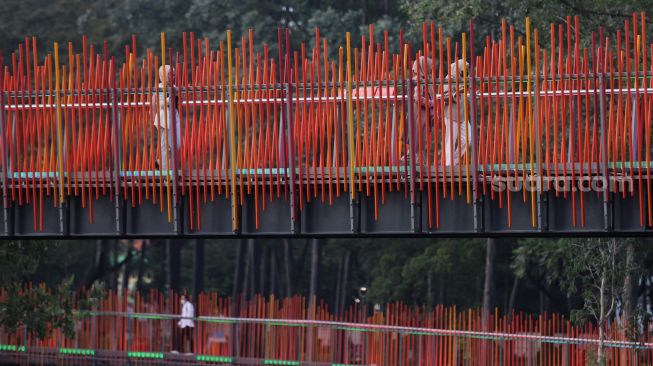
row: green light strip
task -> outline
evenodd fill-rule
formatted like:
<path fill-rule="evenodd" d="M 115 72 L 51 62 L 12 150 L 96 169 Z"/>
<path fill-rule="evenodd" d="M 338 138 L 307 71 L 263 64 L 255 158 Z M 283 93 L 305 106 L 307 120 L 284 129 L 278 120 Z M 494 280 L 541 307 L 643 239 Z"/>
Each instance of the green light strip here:
<path fill-rule="evenodd" d="M 362 174 L 370 172 L 385 173 L 405 173 L 405 166 L 361 166 L 354 168 L 356 173 Z M 501 169 L 530 169 L 531 165 L 535 169 L 539 165 L 527 163 L 508 164 L 504 163 L 500 164 L 479 164 L 478 172 Z M 48 177 L 52 178 L 58 176 L 57 172 L 14 172 L 13 174 L 9 173 L 8 178 L 16 179 L 23 178 L 21 179 Z M 238 169 L 237 174 L 256 174 L 263 175 L 286 174 L 286 168 L 266 168 L 264 169 Z M 647 168 L 646 161 L 636 162 L 632 162 L 628 161 L 624 162 L 617 161 L 615 162 L 608 162 L 608 168 L 613 169 L 636 168 Z M 121 171 L 121 177 L 156 177 L 165 175 L 158 171 Z M 552 170 L 556 168 L 552 163 L 549 169 Z M 653 161 L 647 165 L 653 168 Z M 560 163 L 560 169 L 567 163 Z M 548 168 L 542 163 L 543 170 Z M 601 161 L 593 165 L 600 165 Z M 295 171 L 299 173 L 299 167 Z M 421 167 L 417 166 L 418 172 Z M 152 317 L 151 319 L 160 319 Z"/>
<path fill-rule="evenodd" d="M 196 355 L 196 360 L 201 362 L 218 363 L 232 363 L 232 357 L 224 356 L 218 356 L 202 355 L 198 355 L 197 357 Z"/>
<path fill-rule="evenodd" d="M 127 354 L 128 358 L 140 358 L 157 359 L 161 359 L 165 358 L 163 353 L 151 352 L 128 352 Z"/>
<path fill-rule="evenodd" d="M 526 163 L 509 164 L 503 163 L 501 164 L 479 164 L 478 169 L 479 172 L 501 169 L 530 169 L 532 164 L 534 170 L 539 166 L 535 163 L 534 164 Z M 370 172 L 383 173 L 404 173 L 406 169 L 402 166 L 359 166 L 354 168 L 356 173 L 366 173 Z M 8 178 L 18 179 L 37 178 L 47 177 L 53 178 L 58 176 L 57 172 L 16 172 L 12 174 L 8 174 Z M 647 166 L 646 161 L 628 161 L 624 162 L 616 161 L 608 162 L 608 169 L 646 168 Z M 238 169 L 237 174 L 256 174 L 263 175 L 286 174 L 286 168 L 267 168 L 265 169 Z M 121 177 L 158 177 L 162 175 L 160 171 L 121 171 Z M 555 165 L 550 163 L 549 170 L 555 169 Z M 559 163 L 559 169 L 561 169 L 567 163 Z M 653 160 L 647 165 L 653 168 Z M 592 165 L 600 166 L 601 162 L 596 163 L 592 163 Z M 542 164 L 542 169 L 547 169 L 546 164 Z M 299 174 L 299 167 L 295 170 Z M 419 166 L 415 168 L 419 171 Z M 575 164 L 581 164 L 577 162 Z"/>
<path fill-rule="evenodd" d="M 267 359 L 265 360 L 264 361 L 264 365 L 300 365 L 299 361 L 285 360 L 279 360 Z"/>
<path fill-rule="evenodd" d="M 60 348 L 59 352 L 62 354 L 76 355 L 80 355 L 89 356 L 95 355 L 95 350 L 91 349 L 86 349 L 66 348 Z"/>
<path fill-rule="evenodd" d="M 25 346 L 8 345 L 0 344 L 0 351 L 15 352 L 25 352 Z"/>

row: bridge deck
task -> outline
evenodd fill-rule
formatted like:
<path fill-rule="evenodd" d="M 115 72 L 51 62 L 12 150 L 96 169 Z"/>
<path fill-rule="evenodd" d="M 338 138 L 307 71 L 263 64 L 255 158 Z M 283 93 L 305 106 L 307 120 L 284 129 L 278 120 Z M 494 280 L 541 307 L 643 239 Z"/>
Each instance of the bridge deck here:
<path fill-rule="evenodd" d="M 173 171 L 120 171 L 118 185 L 112 172 L 66 172 L 60 180 L 58 172 L 14 172 L 5 178 L 7 206 L 1 213 L 5 224 L 0 237 L 162 237 L 181 236 L 229 237 L 250 236 L 448 236 L 528 235 L 649 235 L 650 227 L 644 218 L 648 208 L 649 170 L 653 163 L 638 162 L 626 164 L 611 162 L 607 171 L 609 192 L 605 195 L 589 183 L 581 185 L 582 180 L 603 179 L 600 165 L 591 163 L 541 164 L 492 164 L 479 167 L 476 174 L 477 200 L 472 200 L 474 176 L 462 166 L 447 167 L 436 172 L 436 166 L 405 166 L 357 167 L 354 171 L 356 198 L 350 196 L 346 167 L 294 169 L 295 205 L 291 205 L 290 170 L 286 168 L 238 169 L 231 179 L 229 169 L 179 171 L 173 179 Z M 236 216 L 241 225 L 233 229 L 233 200 L 238 205 Z M 230 180 L 235 178 L 236 197 L 229 194 Z M 168 188 L 176 193 L 177 200 L 167 201 Z M 57 190 L 62 187 L 66 193 L 62 204 Z M 540 176 L 539 186 L 527 179 Z M 409 193 L 411 180 L 415 183 L 414 194 Z"/>

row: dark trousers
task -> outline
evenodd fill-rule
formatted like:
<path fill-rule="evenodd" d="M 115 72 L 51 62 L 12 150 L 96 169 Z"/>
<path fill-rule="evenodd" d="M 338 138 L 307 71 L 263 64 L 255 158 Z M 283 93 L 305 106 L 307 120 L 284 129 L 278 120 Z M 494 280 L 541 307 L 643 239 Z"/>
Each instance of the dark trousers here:
<path fill-rule="evenodd" d="M 181 341 L 180 352 L 185 353 L 186 351 L 186 346 L 187 340 L 190 344 L 190 348 L 188 352 L 193 352 L 194 350 L 194 344 L 193 337 L 194 327 L 183 327 L 185 328 L 181 328 Z"/>

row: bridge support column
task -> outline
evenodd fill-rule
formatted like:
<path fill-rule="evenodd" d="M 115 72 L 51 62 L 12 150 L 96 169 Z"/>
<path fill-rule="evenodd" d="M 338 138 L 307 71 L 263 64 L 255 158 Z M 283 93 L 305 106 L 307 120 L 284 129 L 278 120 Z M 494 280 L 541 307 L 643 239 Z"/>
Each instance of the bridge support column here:
<path fill-rule="evenodd" d="M 10 219 L 14 216 L 10 212 L 7 191 L 8 188 L 7 183 L 7 176 L 9 172 L 8 166 L 9 167 L 7 155 L 7 148 L 5 138 L 5 125 L 6 121 L 5 114 L 5 98 L 3 88 L 4 82 L 2 73 L 0 73 L 0 135 L 2 138 L 2 145 L 1 149 L 2 157 L 2 185 L 3 213 L 4 233 L 9 236 L 13 235 L 13 223 Z M 0 52 L 0 65 L 2 65 L 2 56 Z"/>
<path fill-rule="evenodd" d="M 473 205 L 474 227 L 474 232 L 484 232 L 483 198 L 478 196 L 478 159 L 476 149 L 476 115 L 477 111 L 476 106 L 476 84 L 474 46 L 474 25 L 472 20 L 470 20 L 470 33 L 469 37 L 470 57 L 470 71 L 468 74 L 470 85 L 470 95 L 469 99 L 470 105 L 470 109 L 469 118 L 472 131 L 466 130 L 467 140 L 472 142 L 466 145 L 471 146 L 472 178 L 472 195 Z"/>
<path fill-rule="evenodd" d="M 121 236 L 125 234 L 124 209 L 124 204 L 123 199 L 120 194 L 120 181 L 121 177 L 120 170 L 121 152 L 120 145 L 121 147 L 120 128 L 120 118 L 117 106 L 117 91 L 115 87 L 110 90 L 111 125 L 111 132 L 112 136 L 111 143 L 113 151 L 113 186 L 115 217 L 115 233 L 117 236 Z"/>
<path fill-rule="evenodd" d="M 406 45 L 405 51 L 408 54 L 403 58 L 408 60 L 404 66 L 404 70 L 402 84 L 404 91 L 403 95 L 408 94 L 408 122 L 407 120 L 408 143 L 410 148 L 409 155 L 409 167 L 407 175 L 409 182 L 410 208 L 410 224 L 411 232 L 418 233 L 422 231 L 421 226 L 421 194 L 418 199 L 416 184 L 416 169 L 415 162 L 416 158 L 415 145 L 417 145 L 417 139 L 415 135 L 415 113 L 414 109 L 412 77 L 409 77 L 406 81 L 406 73 L 405 68 L 412 64 L 411 50 L 410 45 Z M 408 90 L 405 90 L 407 82 Z"/>
<path fill-rule="evenodd" d="M 605 64 L 603 64 L 604 57 L 603 54 L 604 50 L 603 47 L 599 47 L 598 54 L 599 63 L 598 67 L 599 71 L 598 77 L 599 101 L 600 134 L 601 138 L 601 176 L 603 180 L 603 216 L 604 230 L 607 232 L 612 232 L 614 227 L 613 222 L 613 217 L 612 213 L 613 207 L 613 203 L 610 199 L 610 188 L 608 166 L 608 139 L 605 124 L 606 124 L 605 115 L 606 109 L 605 78 Z"/>
<path fill-rule="evenodd" d="M 59 210 L 59 234 L 63 237 L 69 236 L 69 229 L 70 227 L 69 222 L 70 212 L 69 197 L 65 197 L 64 200 L 59 203 L 58 212 Z"/>

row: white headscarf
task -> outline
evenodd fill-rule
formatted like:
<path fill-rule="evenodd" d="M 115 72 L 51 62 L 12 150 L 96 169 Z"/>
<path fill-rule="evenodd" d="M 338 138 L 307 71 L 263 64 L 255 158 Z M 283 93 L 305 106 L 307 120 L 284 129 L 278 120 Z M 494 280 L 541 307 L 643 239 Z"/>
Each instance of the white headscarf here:
<path fill-rule="evenodd" d="M 165 80 L 167 85 L 170 85 L 170 81 L 172 76 L 173 76 L 172 71 L 170 65 L 163 65 L 161 66 L 160 66 L 158 71 L 159 81 L 159 85 L 163 85 L 164 77 L 165 74 Z"/>
<path fill-rule="evenodd" d="M 413 62 L 411 70 L 413 75 L 413 78 L 416 79 L 418 74 L 423 81 L 427 79 L 431 72 L 433 63 L 432 59 L 424 56 L 421 56 Z"/>
<path fill-rule="evenodd" d="M 462 59 L 460 59 L 450 65 L 449 74 L 453 80 L 454 79 L 456 78 L 457 73 L 460 80 L 464 77 L 463 72 L 469 68 L 469 64 Z"/>

